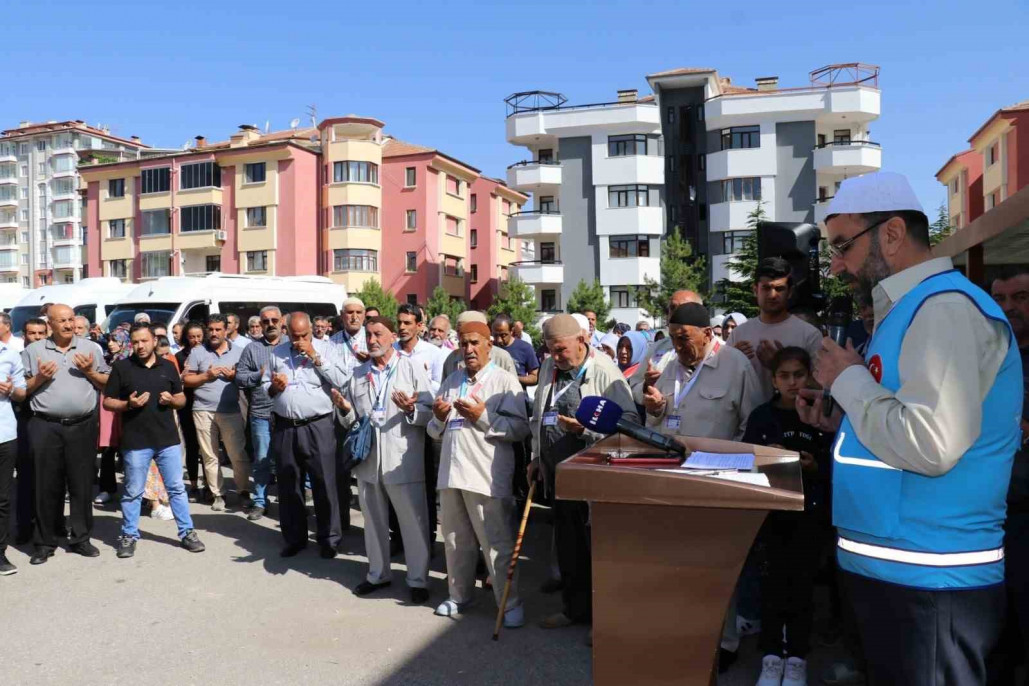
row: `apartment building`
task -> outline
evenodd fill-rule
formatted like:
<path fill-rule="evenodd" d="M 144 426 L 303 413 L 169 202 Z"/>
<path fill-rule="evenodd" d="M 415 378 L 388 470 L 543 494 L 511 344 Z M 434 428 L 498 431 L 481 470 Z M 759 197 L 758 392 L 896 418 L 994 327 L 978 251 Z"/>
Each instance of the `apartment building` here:
<path fill-rule="evenodd" d="M 634 287 L 659 278 L 660 239 L 673 229 L 691 241 L 695 252 L 707 258 L 711 284 L 731 276 L 725 264 L 741 245 L 747 230 L 747 216 L 761 203 L 768 221 L 823 222 L 832 195 L 843 179 L 881 168 L 881 149 L 871 138 L 869 126 L 879 115 L 878 67 L 856 63 L 832 65 L 810 72 L 807 86 L 783 89 L 777 77 L 758 78 L 754 87 L 740 87 L 710 68 L 680 68 L 647 76 L 653 94 L 639 97 L 636 91 L 620 91 L 615 102 L 570 106 L 562 94 L 537 91 L 518 93 L 508 98 L 507 141 L 528 148 L 531 158 L 508 169 L 508 184 L 533 195 L 533 213 L 525 218 L 525 234 L 538 244 L 536 262 L 516 272 L 536 287 L 541 310 L 559 309 L 579 280 L 598 278 L 608 291 L 614 317 L 632 324 L 645 315 L 636 305 Z M 514 222 L 516 234 L 522 236 L 522 221 Z M 559 259 L 561 254 L 575 254 L 575 261 Z"/>
<path fill-rule="evenodd" d="M 18 127 L 0 132 L 0 281 L 18 283 L 27 288 L 54 283 L 72 283 L 84 277 L 82 206 L 78 166 L 81 159 L 134 159 L 149 148 L 141 143 L 138 137 L 127 139 L 112 135 L 106 128 L 88 126 L 82 120 L 38 123 L 21 122 Z"/>
<path fill-rule="evenodd" d="M 522 260 L 533 261 L 535 254 L 523 247 L 528 242 L 514 237 L 510 231 L 511 217 L 519 214 L 529 197 L 509 187 L 501 180 L 481 176 L 472 183 L 470 199 L 470 230 L 469 237 L 470 263 L 468 275 L 471 306 L 484 311 L 500 293 L 502 285 L 508 280 L 512 264 L 517 264 Z"/>
<path fill-rule="evenodd" d="M 87 187 L 88 261 L 91 273 L 135 281 L 170 275 L 198 275 L 213 272 L 287 276 L 323 274 L 355 291 L 373 277 L 402 301 L 425 302 L 435 287 L 442 284 L 454 298 L 469 299 L 466 266 L 469 256 L 469 187 L 479 176 L 478 170 L 433 148 L 404 143 L 383 133 L 384 123 L 369 117 L 347 116 L 326 119 L 315 126 L 267 133 L 245 124 L 227 140 L 209 143 L 202 135 L 187 149 L 119 162 L 95 163 L 80 168 Z"/>
<path fill-rule="evenodd" d="M 1029 100 L 997 110 L 969 139 L 970 149 L 952 156 L 936 175 L 937 180 L 948 187 L 948 211 L 951 225 L 957 228 L 965 227 L 983 213 L 995 207 L 1029 183 Z"/>

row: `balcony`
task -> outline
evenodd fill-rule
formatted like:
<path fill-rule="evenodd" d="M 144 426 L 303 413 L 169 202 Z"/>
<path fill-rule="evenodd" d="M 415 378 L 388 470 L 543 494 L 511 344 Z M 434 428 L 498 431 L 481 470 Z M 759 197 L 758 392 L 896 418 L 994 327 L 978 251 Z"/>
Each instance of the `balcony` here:
<path fill-rule="evenodd" d="M 20 270 L 20 266 L 16 260 L 17 254 L 12 252 L 0 253 L 0 273 L 19 272 Z M 3 259 L 6 257 L 10 257 L 12 259 Z"/>
<path fill-rule="evenodd" d="M 559 162 L 541 162 L 532 160 L 519 162 L 508 167 L 507 172 L 507 185 L 519 191 L 541 194 L 555 194 L 562 181 L 562 168 Z"/>
<path fill-rule="evenodd" d="M 552 212 L 526 211 L 510 214 L 509 219 L 508 229 L 511 238 L 523 239 L 544 236 L 551 236 L 560 235 L 562 231 L 562 218 L 560 213 Z"/>
<path fill-rule="evenodd" d="M 74 177 L 77 173 L 77 168 L 74 164 L 70 168 L 61 170 L 56 168 L 51 170 L 51 177 L 53 178 Z"/>
<path fill-rule="evenodd" d="M 538 145 L 545 141 L 568 136 L 589 135 L 590 131 L 599 127 L 607 129 L 623 126 L 638 127 L 642 125 L 656 132 L 660 130 L 660 115 L 657 105 L 651 102 L 643 103 L 632 100 L 568 106 L 566 97 L 559 93 L 539 91 L 515 93 L 504 100 L 507 104 L 506 135 L 508 142 L 517 145 Z"/>
<path fill-rule="evenodd" d="M 181 231 L 177 234 L 176 241 L 176 247 L 183 250 L 198 249 L 211 249 L 220 248 L 227 238 L 226 231 L 222 230 L 205 230 L 201 231 Z"/>
<path fill-rule="evenodd" d="M 620 257 L 612 258 L 605 255 L 600 260 L 599 277 L 602 285 L 606 288 L 613 285 L 644 285 L 648 277 L 655 281 L 660 281 L 660 257 L 656 256 L 632 257 Z M 606 246 L 602 246 L 602 251 L 606 251 Z"/>
<path fill-rule="evenodd" d="M 0 185 L 18 185 L 19 182 L 17 176 L 13 174 L 10 174 L 5 176 L 0 177 Z"/>
<path fill-rule="evenodd" d="M 51 227 L 50 234 L 53 245 L 70 245 L 78 243 L 78 237 L 77 233 L 74 229 L 74 225 L 67 225 Z"/>
<path fill-rule="evenodd" d="M 593 181 L 595 185 L 619 185 L 632 184 L 663 185 L 665 181 L 665 157 L 661 155 L 650 154 L 607 156 L 597 156 L 594 148 L 593 171 Z"/>
<path fill-rule="evenodd" d="M 10 162 L 15 163 L 17 162 L 17 158 L 16 153 L 12 152 L 9 154 L 0 154 L 0 163 Z"/>
<path fill-rule="evenodd" d="M 5 198 L 0 198 L 0 207 L 13 207 L 17 209 L 19 202 L 16 196 L 15 197 Z"/>
<path fill-rule="evenodd" d="M 748 217 L 758 207 L 758 201 L 744 201 L 719 202 L 711 204 L 709 208 L 709 225 L 711 231 L 727 231 L 747 228 Z"/>
<path fill-rule="evenodd" d="M 602 203 L 608 202 L 606 188 L 598 188 L 598 208 L 596 212 L 596 230 L 598 235 L 641 234 L 655 236 L 664 235 L 665 212 L 663 207 L 654 206 L 616 207 L 604 207 Z"/>
<path fill-rule="evenodd" d="M 16 234 L 13 232 L 8 232 L 0 235 L 0 250 L 19 250 L 19 243 Z"/>
<path fill-rule="evenodd" d="M 52 269 L 72 269 L 81 268 L 82 264 L 80 251 L 72 249 L 67 249 L 61 250 L 59 249 L 54 251 L 52 259 Z"/>
<path fill-rule="evenodd" d="M 2 213 L 0 216 L 0 229 L 17 229 L 19 225 L 19 221 L 16 213 Z"/>
<path fill-rule="evenodd" d="M 777 171 L 776 147 L 769 145 L 755 148 L 726 149 L 707 154 L 706 162 L 708 182 L 736 178 L 768 176 L 775 176 Z"/>
<path fill-rule="evenodd" d="M 821 226 L 824 226 L 825 219 L 828 213 L 832 198 L 830 197 L 824 199 L 818 200 L 814 203 L 814 221 Z"/>
<path fill-rule="evenodd" d="M 877 142 L 856 141 L 830 142 L 814 150 L 814 167 L 816 171 L 827 171 L 840 173 L 855 174 L 867 173 L 881 169 L 881 148 Z"/>
<path fill-rule="evenodd" d="M 563 263 L 559 261 L 523 261 L 521 262 L 513 262 L 509 265 L 509 269 L 513 270 L 512 275 L 531 285 L 562 284 L 564 277 Z"/>

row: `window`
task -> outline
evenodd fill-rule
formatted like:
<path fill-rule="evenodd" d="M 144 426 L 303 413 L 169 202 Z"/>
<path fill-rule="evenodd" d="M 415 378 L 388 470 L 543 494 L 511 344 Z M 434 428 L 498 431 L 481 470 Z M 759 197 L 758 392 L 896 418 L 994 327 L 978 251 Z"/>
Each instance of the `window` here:
<path fill-rule="evenodd" d="M 26 252 L 21 255 L 21 261 L 22 265 L 28 266 L 29 264 L 29 256 Z"/>
<path fill-rule="evenodd" d="M 470 232 L 469 243 L 471 248 L 477 248 L 477 230 L 473 229 Z"/>
<path fill-rule="evenodd" d="M 958 194 L 959 190 L 959 182 L 958 178 L 956 178 L 952 181 L 951 186 L 952 187 L 951 192 L 953 194 Z"/>
<path fill-rule="evenodd" d="M 446 177 L 446 192 L 449 194 L 460 197 L 461 195 L 461 182 L 458 178 L 448 175 Z"/>
<path fill-rule="evenodd" d="M 540 245 L 540 263 L 556 263 L 556 244 L 553 242 L 542 242 Z"/>
<path fill-rule="evenodd" d="M 406 220 L 405 229 L 409 231 L 414 231 L 417 227 L 417 210 L 406 210 Z"/>
<path fill-rule="evenodd" d="M 504 232 L 499 233 L 501 247 L 506 250 L 513 251 L 514 249 L 510 235 Z"/>
<path fill-rule="evenodd" d="M 746 177 L 726 180 L 722 182 L 722 202 L 755 201 L 761 199 L 761 181 L 760 177 Z"/>
<path fill-rule="evenodd" d="M 545 289 L 541 291 L 541 310 L 547 312 L 557 311 L 559 309 L 556 291 L 555 289 Z"/>
<path fill-rule="evenodd" d="M 108 221 L 108 238 L 115 239 L 125 238 L 126 232 L 125 219 L 116 219 Z"/>
<path fill-rule="evenodd" d="M 44 152 L 45 152 L 46 148 L 47 148 L 46 141 L 47 140 L 38 140 L 36 143 L 37 151 Z"/>
<path fill-rule="evenodd" d="M 499 265 L 500 276 L 499 276 L 501 283 L 507 284 L 509 279 L 509 270 L 508 266 L 503 265 Z"/>
<path fill-rule="evenodd" d="M 816 142 L 816 147 L 821 148 L 825 147 L 826 143 L 826 134 L 817 134 Z"/>
<path fill-rule="evenodd" d="M 449 276 L 460 277 L 464 276 L 463 264 L 460 258 L 452 256 L 444 256 L 444 275 Z"/>
<path fill-rule="evenodd" d="M 995 143 L 988 148 L 986 152 L 986 162 L 987 166 L 991 166 L 997 162 L 999 156 L 998 151 L 998 144 Z"/>
<path fill-rule="evenodd" d="M 648 206 L 649 202 L 649 192 L 647 186 L 639 185 L 631 185 L 627 186 L 609 186 L 609 208 L 619 208 L 643 206 Z"/>
<path fill-rule="evenodd" d="M 504 200 L 502 204 L 502 215 L 508 216 L 511 214 L 512 204 L 510 201 Z M 519 209 L 516 205 L 516 211 Z"/>
<path fill-rule="evenodd" d="M 248 228 L 257 227 L 267 227 L 267 207 L 262 206 L 260 207 L 256 207 L 246 208 L 245 219 L 246 224 L 244 225 Z"/>
<path fill-rule="evenodd" d="M 557 212 L 556 204 L 554 196 L 542 196 L 538 198 L 538 209 L 541 214 L 556 214 Z"/>
<path fill-rule="evenodd" d="M 183 190 L 221 186 L 220 167 L 214 162 L 203 162 L 183 165 L 180 168 L 180 189 Z"/>
<path fill-rule="evenodd" d="M 220 255 L 207 255 L 205 258 L 205 271 L 210 272 L 221 272 Z"/>
<path fill-rule="evenodd" d="M 418 305 L 418 299 L 416 294 L 412 294 L 408 293 L 406 297 L 406 302 L 411 305 Z"/>
<path fill-rule="evenodd" d="M 221 228 L 221 207 L 217 205 L 195 205 L 180 208 L 180 233 L 198 231 L 216 230 Z"/>
<path fill-rule="evenodd" d="M 705 115 L 704 109 L 705 109 L 704 105 L 702 104 L 697 107 L 697 117 L 698 121 L 704 121 Z"/>
<path fill-rule="evenodd" d="M 112 260 L 108 262 L 108 275 L 114 277 L 122 279 L 126 278 L 128 273 L 127 260 L 121 259 L 119 260 Z"/>
<path fill-rule="evenodd" d="M 259 251 L 250 251 L 246 252 L 247 270 L 249 272 L 263 272 L 267 270 L 268 251 L 264 250 Z"/>
<path fill-rule="evenodd" d="M 675 119 L 675 110 L 674 106 L 668 106 L 666 109 L 666 123 L 674 123 Z"/>
<path fill-rule="evenodd" d="M 119 198 L 124 197 L 125 191 L 125 179 L 110 179 L 108 185 L 108 196 L 112 198 Z"/>
<path fill-rule="evenodd" d="M 54 195 L 67 195 L 75 192 L 75 179 L 71 177 L 62 177 L 52 180 L 52 186 Z M 23 191 L 27 194 L 27 187 L 22 187 Z"/>
<path fill-rule="evenodd" d="M 21 243 L 23 243 L 27 244 L 30 240 L 29 232 L 27 231 L 22 231 L 21 234 Z"/>
<path fill-rule="evenodd" d="M 335 271 L 353 271 L 378 272 L 378 252 L 374 250 L 354 249 L 335 249 L 333 252 L 334 262 L 333 267 Z"/>
<path fill-rule="evenodd" d="M 27 178 L 28 174 L 28 165 L 26 164 L 21 164 L 20 167 L 20 176 L 23 178 Z"/>
<path fill-rule="evenodd" d="M 631 134 L 627 135 L 608 136 L 608 153 L 610 157 L 636 155 L 646 155 L 647 149 L 647 142 L 645 134 Z"/>
<path fill-rule="evenodd" d="M 460 222 L 456 217 L 446 216 L 446 234 L 453 236 L 461 236 L 461 227 Z"/>
<path fill-rule="evenodd" d="M 647 236 L 634 236 L 614 235 L 609 238 L 609 257 L 614 258 L 649 257 L 649 240 Z"/>
<path fill-rule="evenodd" d="M 17 187 L 8 185 L 3 185 L 5 186 L 0 186 L 0 200 L 17 200 Z"/>
<path fill-rule="evenodd" d="M 141 194 L 167 192 L 170 190 L 170 168 L 166 167 L 161 168 L 147 169 L 141 171 Z"/>
<path fill-rule="evenodd" d="M 29 279 L 26 275 L 25 277 L 22 277 L 22 284 L 23 288 L 29 288 L 30 284 Z M 23 257 L 27 257 L 27 255 Z"/>
<path fill-rule="evenodd" d="M 66 172 L 74 170 L 74 158 L 70 155 L 62 155 L 52 158 L 52 164 L 55 172 Z M 41 172 L 41 173 L 45 173 L 45 164 Z"/>
<path fill-rule="evenodd" d="M 553 149 L 539 149 L 537 156 L 537 161 L 542 164 L 554 164 L 555 162 L 554 154 Z"/>
<path fill-rule="evenodd" d="M 140 232 L 141 236 L 170 234 L 170 213 L 166 208 L 161 210 L 145 211 L 141 213 L 142 226 Z"/>
<path fill-rule="evenodd" d="M 611 286 L 609 290 L 609 297 L 611 306 L 617 308 L 628 308 L 637 307 L 637 291 L 635 286 Z"/>
<path fill-rule="evenodd" d="M 760 147 L 760 127 L 756 125 L 752 126 L 733 127 L 721 130 L 721 150 L 729 149 L 756 148 Z"/>
<path fill-rule="evenodd" d="M 244 168 L 245 176 L 245 183 L 260 183 L 265 181 L 266 177 L 266 162 L 259 162 L 257 163 L 247 163 Z"/>
<path fill-rule="evenodd" d="M 408 272 L 417 272 L 417 253 L 413 251 L 406 252 L 405 270 Z"/>
<path fill-rule="evenodd" d="M 141 276 L 144 278 L 156 278 L 170 275 L 171 271 L 170 265 L 171 255 L 170 251 L 141 252 Z"/>
<path fill-rule="evenodd" d="M 333 162 L 333 183 L 356 182 L 378 184 L 378 165 L 370 162 L 350 161 Z"/>
<path fill-rule="evenodd" d="M 743 249 L 746 238 L 751 234 L 751 231 L 730 231 L 722 233 L 722 254 L 731 254 L 736 253 Z"/>
<path fill-rule="evenodd" d="M 470 199 L 470 212 L 474 214 L 477 210 L 477 194 L 471 194 Z"/>
<path fill-rule="evenodd" d="M 379 228 L 378 215 L 378 208 L 372 206 L 356 205 L 342 205 L 333 207 L 333 212 L 332 227 L 348 227 Z"/>
<path fill-rule="evenodd" d="M 417 176 L 415 167 L 406 167 L 405 170 L 405 187 L 411 188 L 416 186 L 416 182 Z"/>
<path fill-rule="evenodd" d="M 56 218 L 70 218 L 73 216 L 75 203 L 71 200 L 64 200 L 62 201 L 57 201 L 53 203 L 53 216 Z"/>
<path fill-rule="evenodd" d="M 833 136 L 834 136 L 834 145 L 849 145 L 851 142 L 851 131 L 848 129 L 844 129 L 840 130 L 834 130 Z"/>
<path fill-rule="evenodd" d="M 472 264 L 470 270 L 470 283 L 478 283 L 478 265 Z"/>

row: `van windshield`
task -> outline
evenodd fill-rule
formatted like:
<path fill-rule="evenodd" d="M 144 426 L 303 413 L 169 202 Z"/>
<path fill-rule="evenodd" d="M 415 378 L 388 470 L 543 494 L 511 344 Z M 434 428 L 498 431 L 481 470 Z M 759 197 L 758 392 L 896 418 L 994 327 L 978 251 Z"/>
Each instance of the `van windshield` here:
<path fill-rule="evenodd" d="M 16 335 L 21 336 L 24 329 L 25 322 L 29 319 L 39 316 L 40 305 L 30 305 L 28 306 L 21 306 L 12 308 L 9 313 L 12 321 L 12 332 Z"/>
<path fill-rule="evenodd" d="M 169 325 L 174 323 L 172 320 L 181 303 L 121 303 L 116 306 L 109 316 L 107 326 L 108 332 L 123 323 L 132 324 L 137 314 L 145 312 L 150 318 L 151 323 Z"/>

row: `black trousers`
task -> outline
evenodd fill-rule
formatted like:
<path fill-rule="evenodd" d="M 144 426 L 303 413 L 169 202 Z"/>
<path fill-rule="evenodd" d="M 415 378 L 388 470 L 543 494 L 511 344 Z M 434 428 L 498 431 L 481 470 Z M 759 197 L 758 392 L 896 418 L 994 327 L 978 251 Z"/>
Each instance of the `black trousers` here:
<path fill-rule="evenodd" d="M 762 629 L 759 643 L 762 654 L 782 656 L 805 658 L 809 650 L 814 608 L 813 603 L 814 582 L 825 533 L 821 526 L 822 516 L 817 512 L 779 512 L 770 512 L 759 535 L 764 544 L 767 563 L 761 582 L 761 615 Z M 783 627 L 786 631 L 785 647 L 783 640 Z"/>
<path fill-rule="evenodd" d="M 990 662 L 990 686 L 1010 686 L 1018 683 L 1017 670 L 1029 671 L 1029 513 L 1009 511 L 1005 527 L 1005 560 L 1007 603 L 1007 615 L 1003 636 Z M 1022 683 L 1029 684 L 1029 678 Z"/>
<path fill-rule="evenodd" d="M 424 465 L 429 538 L 430 548 L 436 539 L 438 524 L 437 506 L 438 494 L 437 488 L 439 467 L 442 449 L 442 442 L 427 436 L 424 445 Z"/>
<path fill-rule="evenodd" d="M 118 448 L 112 447 L 107 447 L 101 452 L 99 473 L 97 479 L 99 491 L 114 495 L 117 491 L 116 462 Z"/>
<path fill-rule="evenodd" d="M 17 440 L 13 439 L 6 442 L 0 443 L 0 555 L 4 554 L 7 547 L 10 528 L 11 510 L 11 499 L 13 488 L 13 477 L 17 456 Z"/>
<path fill-rule="evenodd" d="M 19 412 L 18 420 L 17 455 L 16 461 L 17 477 L 17 510 L 16 515 L 18 537 L 27 537 L 31 535 L 34 528 L 35 514 L 35 468 L 29 440 L 28 427 L 29 412 L 27 405 L 23 405 Z M 63 521 L 63 509 L 60 515 Z"/>
<path fill-rule="evenodd" d="M 338 421 L 333 420 L 336 439 L 336 483 L 337 499 L 339 510 L 339 519 L 341 532 L 349 531 L 350 525 L 352 494 L 351 480 L 352 476 L 351 471 L 342 469 L 341 466 L 345 459 L 343 452 L 344 441 L 347 432 Z"/>
<path fill-rule="evenodd" d="M 572 501 L 554 499 L 553 510 L 557 549 L 558 563 L 563 584 L 562 594 L 564 615 L 576 622 L 584 623 L 592 621 L 592 569 L 588 502 Z"/>
<path fill-rule="evenodd" d="M 986 659 L 1000 639 L 1005 614 L 1005 590 L 1003 584 L 972 590 L 928 591 L 891 584 L 845 572 L 843 578 L 847 599 L 852 603 L 864 652 L 869 686 L 975 686 L 987 683 Z"/>
<path fill-rule="evenodd" d="M 185 455 L 185 463 L 189 481 L 192 486 L 197 487 L 200 461 L 200 449 L 191 407 L 187 407 L 177 412 L 184 441 Z"/>
<path fill-rule="evenodd" d="M 337 500 L 335 438 L 332 416 L 328 416 L 300 427 L 291 426 L 288 421 L 278 417 L 274 417 L 272 438 L 270 448 L 277 468 L 279 489 L 279 513 L 281 532 L 289 545 L 305 544 L 308 539 L 308 530 L 304 491 L 305 476 L 310 476 L 316 519 L 316 539 L 321 544 L 336 547 L 341 539 L 339 504 Z"/>
<path fill-rule="evenodd" d="M 64 425 L 35 416 L 30 419 L 28 426 L 35 470 L 35 543 L 38 548 L 57 548 L 56 524 L 60 519 L 63 511 L 65 490 L 69 493 L 71 534 L 68 541 L 73 544 L 89 541 L 93 520 L 92 493 L 95 474 L 95 460 L 99 428 L 98 416 L 95 411 L 90 418 L 73 425 Z"/>

